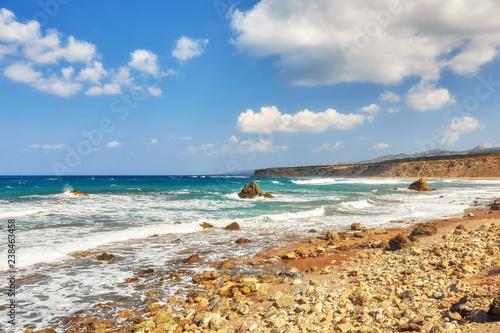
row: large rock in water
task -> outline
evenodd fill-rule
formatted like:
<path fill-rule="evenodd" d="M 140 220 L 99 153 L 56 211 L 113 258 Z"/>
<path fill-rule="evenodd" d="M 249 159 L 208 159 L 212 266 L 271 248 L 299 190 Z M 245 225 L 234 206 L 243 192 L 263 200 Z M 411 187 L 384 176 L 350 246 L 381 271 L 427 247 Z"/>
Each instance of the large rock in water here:
<path fill-rule="evenodd" d="M 417 191 L 432 191 L 432 190 L 428 185 L 425 179 L 424 178 L 420 178 L 419 180 L 413 183 L 409 186 L 409 189 Z"/>
<path fill-rule="evenodd" d="M 256 181 L 252 181 L 249 186 L 247 183 L 241 190 L 238 196 L 243 199 L 251 199 L 256 197 L 259 196 L 259 197 L 263 196 L 266 198 L 273 198 L 273 196 L 269 193 L 264 193 L 260 190 L 259 185 Z"/>

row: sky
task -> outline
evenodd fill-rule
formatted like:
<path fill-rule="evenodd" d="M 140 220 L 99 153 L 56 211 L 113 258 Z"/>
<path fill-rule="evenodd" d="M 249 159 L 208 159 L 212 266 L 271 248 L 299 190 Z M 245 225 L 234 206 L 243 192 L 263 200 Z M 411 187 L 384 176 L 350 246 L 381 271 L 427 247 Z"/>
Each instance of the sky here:
<path fill-rule="evenodd" d="M 410 153 L 432 149 L 467 150 L 478 146 L 499 147 L 500 101 L 500 2 L 493 0 L 254 0 L 86 1 L 63 0 L 13 1 L 0 0 L 0 175 L 144 175 L 211 174 L 270 167 L 311 165 L 364 160 L 387 154 Z"/>

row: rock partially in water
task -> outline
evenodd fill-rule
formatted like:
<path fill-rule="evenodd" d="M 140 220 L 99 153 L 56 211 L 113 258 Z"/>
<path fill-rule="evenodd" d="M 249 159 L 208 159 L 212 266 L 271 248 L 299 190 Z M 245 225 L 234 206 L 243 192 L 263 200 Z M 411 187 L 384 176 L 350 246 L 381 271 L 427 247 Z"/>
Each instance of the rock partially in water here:
<path fill-rule="evenodd" d="M 424 178 L 420 178 L 419 180 L 413 183 L 409 186 L 409 189 L 417 191 L 432 191 L 432 190 L 428 185 L 425 179 Z"/>
<path fill-rule="evenodd" d="M 250 243 L 251 241 L 249 239 L 243 238 L 239 238 L 234 242 L 238 244 Z"/>
<path fill-rule="evenodd" d="M 192 264 L 201 262 L 201 259 L 199 255 L 197 254 L 193 255 L 192 255 L 186 259 L 184 261 L 185 264 Z"/>
<path fill-rule="evenodd" d="M 112 261 L 116 258 L 115 257 L 113 254 L 103 253 L 95 258 L 98 260 L 103 261 Z"/>
<path fill-rule="evenodd" d="M 236 222 L 234 222 L 230 224 L 225 227 L 226 230 L 241 230 L 241 229 L 238 223 Z"/>
<path fill-rule="evenodd" d="M 351 230 L 362 230 L 362 228 L 361 223 L 355 223 L 351 224 Z"/>
<path fill-rule="evenodd" d="M 73 190 L 68 193 L 70 193 L 77 196 L 88 196 L 88 194 L 87 193 L 76 190 Z"/>
<path fill-rule="evenodd" d="M 247 183 L 241 190 L 238 196 L 243 199 L 252 199 L 256 197 L 273 198 L 275 197 L 270 193 L 264 193 L 260 190 L 259 185 L 256 181 L 252 181 L 249 186 Z"/>
<path fill-rule="evenodd" d="M 205 222 L 203 222 L 199 225 L 204 229 L 211 228 L 213 228 L 213 225 L 209 223 Z"/>

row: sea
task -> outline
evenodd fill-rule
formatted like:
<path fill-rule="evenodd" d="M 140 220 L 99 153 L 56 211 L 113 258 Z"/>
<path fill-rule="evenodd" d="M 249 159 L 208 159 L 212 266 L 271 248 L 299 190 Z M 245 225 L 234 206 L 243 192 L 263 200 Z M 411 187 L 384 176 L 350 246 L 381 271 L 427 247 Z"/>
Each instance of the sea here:
<path fill-rule="evenodd" d="M 225 260 L 247 258 L 265 250 L 277 248 L 299 239 L 321 236 L 328 230 L 348 231 L 352 223 L 361 223 L 363 227 L 400 227 L 436 218 L 442 218 L 460 215 L 472 205 L 486 203 L 500 196 L 500 180 L 433 180 L 428 183 L 435 191 L 422 193 L 408 190 L 411 181 L 398 179 L 295 178 L 257 179 L 244 176 L 208 176 L 1 176 L 0 181 L 0 326 L 7 332 L 52 328 L 61 331 L 72 325 L 69 321 L 73 316 L 114 318 L 120 310 L 144 308 L 145 302 L 152 298 L 155 302 L 164 303 L 172 296 L 183 292 L 192 284 L 190 274 L 184 274 L 176 280 L 162 278 L 175 271 L 182 270 L 195 274 L 214 269 L 214 265 Z M 237 194 L 245 184 L 256 180 L 263 192 L 272 192 L 274 199 L 240 199 Z M 15 268 L 10 270 L 8 264 L 9 236 L 15 233 Z M 15 330 L 8 321 L 9 301 L 15 299 Z M 203 259 L 201 264 L 187 265 L 183 260 L 196 253 Z M 234 273 L 253 273 L 260 267 L 236 266 Z M 15 275 L 15 297 L 7 297 L 10 286 L 8 278 Z M 108 262 L 95 259 L 102 253 L 114 254 L 115 260 Z M 228 231 L 223 227 L 235 221 L 242 227 L 240 231 Z M 250 239 L 250 243 L 236 245 L 235 240 L 240 237 Z M 9 232 L 8 220 L 15 220 L 15 232 Z M 74 196 L 72 190 L 84 191 L 89 196 Z M 205 221 L 215 227 L 205 230 L 199 225 Z M 127 279 L 140 277 L 137 283 L 126 283 Z M 157 294 L 149 294 L 153 289 Z"/>

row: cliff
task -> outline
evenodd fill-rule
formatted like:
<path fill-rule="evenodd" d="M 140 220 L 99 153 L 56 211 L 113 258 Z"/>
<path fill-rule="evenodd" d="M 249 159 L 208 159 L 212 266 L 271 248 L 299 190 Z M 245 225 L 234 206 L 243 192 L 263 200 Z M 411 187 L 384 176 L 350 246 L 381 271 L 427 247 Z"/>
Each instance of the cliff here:
<path fill-rule="evenodd" d="M 261 178 L 302 177 L 385 177 L 418 178 L 422 177 L 429 178 L 489 177 L 500 177 L 500 154 L 492 154 L 488 155 L 477 155 L 437 157 L 408 159 L 376 163 L 372 163 L 345 165 L 327 165 L 300 167 L 278 168 L 271 168 L 256 170 L 252 177 Z"/>

